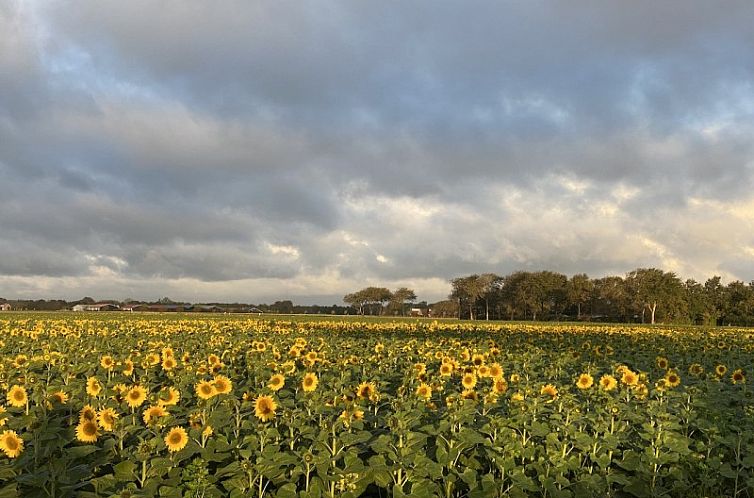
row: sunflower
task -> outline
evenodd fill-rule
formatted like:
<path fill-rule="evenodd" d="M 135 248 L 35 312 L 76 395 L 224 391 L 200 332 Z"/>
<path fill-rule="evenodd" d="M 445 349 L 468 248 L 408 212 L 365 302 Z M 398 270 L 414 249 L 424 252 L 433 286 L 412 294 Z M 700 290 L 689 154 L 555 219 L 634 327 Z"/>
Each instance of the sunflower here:
<path fill-rule="evenodd" d="M 583 390 L 591 388 L 594 382 L 593 378 L 590 374 L 586 373 L 582 373 L 578 378 L 576 382 L 576 385 L 578 388 Z"/>
<path fill-rule="evenodd" d="M 734 370 L 731 376 L 731 381 L 732 379 L 733 384 L 745 383 L 746 379 L 742 369 L 737 369 L 735 370 Z"/>
<path fill-rule="evenodd" d="M 377 343 L 374 348 L 374 352 L 378 354 L 379 354 L 384 351 L 385 347 L 384 344 L 380 343 Z"/>
<path fill-rule="evenodd" d="M 124 367 L 122 371 L 123 375 L 127 376 L 127 377 L 132 375 L 134 371 L 134 365 L 133 361 L 129 360 L 125 360 L 123 363 Z"/>
<path fill-rule="evenodd" d="M 267 386 L 273 391 L 277 391 L 283 388 L 285 383 L 285 376 L 281 374 L 274 374 L 270 379 Z"/>
<path fill-rule="evenodd" d="M 177 452 L 183 449 L 187 445 L 188 441 L 188 436 L 185 430 L 181 427 L 173 427 L 164 438 L 165 443 L 169 452 Z"/>
<path fill-rule="evenodd" d="M 314 391 L 317 387 L 318 383 L 318 379 L 316 374 L 312 372 L 308 372 L 304 377 L 302 383 L 303 390 L 306 392 L 310 392 Z"/>
<path fill-rule="evenodd" d="M 377 393 L 377 386 L 374 385 L 374 382 L 362 382 L 356 389 L 356 396 L 362 399 L 369 399 Z"/>
<path fill-rule="evenodd" d="M 275 412 L 277 408 L 277 404 L 271 396 L 261 395 L 256 398 L 255 405 L 255 416 L 264 422 L 274 419 L 276 415 Z"/>
<path fill-rule="evenodd" d="M 472 360 L 471 360 L 473 365 L 478 367 L 484 364 L 485 363 L 485 359 L 484 355 L 480 354 L 475 354 L 472 356 Z"/>
<path fill-rule="evenodd" d="M 0 427 L 3 427 L 6 423 L 6 418 L 2 415 L 6 413 L 6 409 L 1 405 L 0 406 Z"/>
<path fill-rule="evenodd" d="M 107 370 L 112 370 L 115 366 L 115 362 L 112 356 L 108 355 L 106 355 L 101 358 L 100 363 L 101 367 Z"/>
<path fill-rule="evenodd" d="M 478 399 L 478 393 L 473 389 L 466 389 L 460 394 L 460 398 L 464 400 L 470 400 L 477 401 Z"/>
<path fill-rule="evenodd" d="M 166 371 L 170 371 L 174 369 L 177 365 L 177 362 L 173 356 L 166 356 L 162 361 L 162 369 Z"/>
<path fill-rule="evenodd" d="M 76 426 L 76 437 L 78 441 L 82 442 L 91 443 L 96 442 L 99 434 L 97 424 L 92 420 L 83 420 Z"/>
<path fill-rule="evenodd" d="M 162 389 L 159 396 L 158 400 L 158 404 L 165 406 L 174 406 L 179 402 L 180 398 L 180 391 L 174 387 L 167 387 Z"/>
<path fill-rule="evenodd" d="M 465 389 L 472 389 L 476 386 L 477 382 L 477 380 L 476 376 L 472 373 L 465 373 L 462 379 L 462 384 Z"/>
<path fill-rule="evenodd" d="M 62 405 L 66 404 L 69 398 L 68 394 L 61 390 L 62 391 L 57 391 L 51 394 L 50 393 L 49 400 Z"/>
<path fill-rule="evenodd" d="M 117 413 L 111 408 L 106 408 L 99 411 L 97 415 L 97 423 L 103 430 L 108 431 L 113 431 L 115 426 L 116 421 L 119 417 Z"/>
<path fill-rule="evenodd" d="M 677 372 L 673 370 L 669 370 L 666 374 L 664 378 L 666 386 L 671 388 L 676 387 L 681 384 L 681 379 Z"/>
<path fill-rule="evenodd" d="M 541 395 L 546 395 L 550 397 L 550 401 L 551 401 L 557 398 L 558 394 L 558 390 L 557 389 L 554 385 L 550 384 L 547 384 L 542 387 L 540 391 Z"/>
<path fill-rule="evenodd" d="M 628 369 L 624 369 L 622 374 L 621 381 L 624 385 L 631 386 L 637 386 L 639 378 L 637 374 Z"/>
<path fill-rule="evenodd" d="M 155 353 L 150 353 L 146 358 L 146 360 L 149 366 L 154 366 L 160 363 L 160 355 L 159 355 Z"/>
<path fill-rule="evenodd" d="M 728 369 L 725 365 L 719 364 L 715 367 L 715 372 L 718 377 L 722 377 L 726 374 Z"/>
<path fill-rule="evenodd" d="M 24 446 L 24 442 L 14 430 L 5 430 L 0 436 L 0 450 L 2 450 L 8 458 L 17 458 L 22 453 Z"/>
<path fill-rule="evenodd" d="M 640 398 L 644 398 L 648 395 L 649 391 L 647 385 L 645 384 L 637 384 L 637 385 L 633 387 L 633 389 L 634 395 Z"/>
<path fill-rule="evenodd" d="M 441 376 L 446 377 L 450 377 L 452 374 L 454 369 L 452 364 L 450 363 L 442 363 L 439 371 Z"/>
<path fill-rule="evenodd" d="M 88 421 L 96 421 L 97 417 L 97 411 L 90 405 L 85 405 L 79 413 L 79 422 Z"/>
<path fill-rule="evenodd" d="M 147 395 L 146 389 L 139 385 L 133 385 L 129 390 L 126 395 L 126 401 L 128 405 L 132 408 L 137 408 L 143 404 L 146 399 Z"/>
<path fill-rule="evenodd" d="M 213 382 L 207 381 L 200 381 L 195 387 L 195 391 L 198 397 L 205 400 L 209 399 L 216 395 L 217 391 Z"/>
<path fill-rule="evenodd" d="M 607 391 L 611 391 L 617 387 L 617 380 L 612 375 L 606 374 L 600 378 L 599 383 L 602 390 Z"/>
<path fill-rule="evenodd" d="M 658 368 L 664 370 L 668 369 L 669 365 L 669 362 L 667 358 L 660 356 L 659 355 L 656 359 L 656 364 Z"/>
<path fill-rule="evenodd" d="M 229 394 L 232 390 L 232 384 L 231 380 L 227 377 L 222 375 L 218 375 L 214 377 L 212 382 L 217 394 Z"/>
<path fill-rule="evenodd" d="M 499 364 L 495 363 L 489 365 L 489 376 L 494 379 L 498 379 L 498 378 L 502 377 L 503 373 L 504 373 L 502 368 Z"/>
<path fill-rule="evenodd" d="M 412 366 L 415 376 L 420 376 L 426 374 L 426 364 L 424 363 L 417 363 Z"/>
<path fill-rule="evenodd" d="M 427 400 L 431 397 L 432 391 L 432 389 L 428 384 L 424 383 L 420 383 L 416 391 L 416 395 L 419 397 L 425 399 L 423 400 Z"/>
<path fill-rule="evenodd" d="M 23 354 L 18 354 L 12 363 L 13 368 L 20 368 L 25 365 L 28 361 L 28 356 Z"/>
<path fill-rule="evenodd" d="M 485 365 L 478 366 L 477 373 L 480 378 L 486 378 L 490 376 L 489 373 L 490 372 L 489 367 Z"/>
<path fill-rule="evenodd" d="M 215 364 L 220 362 L 220 357 L 217 355 L 213 353 L 208 356 L 208 362 L 210 365 Z"/>
<path fill-rule="evenodd" d="M 692 363 L 694 364 L 690 365 L 688 371 L 690 375 L 697 376 L 701 375 L 704 371 L 704 369 L 701 365 L 697 363 Z"/>
<path fill-rule="evenodd" d="M 88 377 L 86 385 L 86 393 L 90 396 L 95 397 L 99 395 L 102 390 L 102 386 L 96 377 Z"/>
<path fill-rule="evenodd" d="M 145 410 L 142 417 L 145 425 L 149 425 L 151 423 L 157 423 L 158 419 L 167 415 L 168 413 L 163 406 L 159 404 L 150 406 Z"/>
<path fill-rule="evenodd" d="M 13 385 L 7 393 L 6 398 L 8 403 L 12 406 L 17 408 L 24 407 L 28 401 L 28 397 L 26 389 L 22 386 L 18 385 Z"/>
<path fill-rule="evenodd" d="M 499 377 L 494 380 L 493 387 L 493 392 L 496 394 L 502 394 L 506 392 L 508 388 L 508 384 L 504 378 L 503 377 Z"/>

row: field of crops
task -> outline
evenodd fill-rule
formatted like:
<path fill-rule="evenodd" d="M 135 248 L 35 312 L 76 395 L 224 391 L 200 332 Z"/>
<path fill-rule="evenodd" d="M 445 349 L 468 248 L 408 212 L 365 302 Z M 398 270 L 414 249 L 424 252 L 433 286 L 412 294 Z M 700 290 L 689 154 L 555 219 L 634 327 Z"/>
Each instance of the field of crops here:
<path fill-rule="evenodd" d="M 7 314 L 0 317 L 0 496 L 256 496 L 285 497 L 412 496 L 416 497 L 573 496 L 754 496 L 754 401 L 749 383 L 754 355 L 754 337 L 750 330 L 611 326 L 499 324 L 399 321 L 296 320 L 238 317 L 167 317 L 115 315 L 37 315 Z"/>

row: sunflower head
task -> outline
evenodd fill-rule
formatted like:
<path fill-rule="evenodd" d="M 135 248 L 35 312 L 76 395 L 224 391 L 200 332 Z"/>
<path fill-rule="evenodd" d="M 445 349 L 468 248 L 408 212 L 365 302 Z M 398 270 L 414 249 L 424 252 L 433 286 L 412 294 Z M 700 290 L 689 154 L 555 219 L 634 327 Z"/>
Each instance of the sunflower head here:
<path fill-rule="evenodd" d="M 542 387 L 540 392 L 541 394 L 549 397 L 551 401 L 557 398 L 558 394 L 558 390 L 557 389 L 554 385 L 550 384 L 547 384 Z"/>
<path fill-rule="evenodd" d="M 143 404 L 146 399 L 147 395 L 146 389 L 139 385 L 133 385 L 126 394 L 125 398 L 128 405 L 132 408 L 137 408 Z"/>
<path fill-rule="evenodd" d="M 232 384 L 231 380 L 227 377 L 223 375 L 216 375 L 212 382 L 217 393 L 220 394 L 227 394 L 231 392 L 232 388 Z"/>
<path fill-rule="evenodd" d="M 7 393 L 6 397 L 7 401 L 10 406 L 19 408 L 25 406 L 28 401 L 28 396 L 25 387 L 18 385 L 13 385 Z"/>
<path fill-rule="evenodd" d="M 98 431 L 98 426 L 94 420 L 81 420 L 76 429 L 76 437 L 78 441 L 82 442 L 91 443 L 96 442 L 99 434 Z"/>
<path fill-rule="evenodd" d="M 591 388 L 594 382 L 593 378 L 590 374 L 586 373 L 582 373 L 576 381 L 576 386 L 580 389 L 585 390 Z"/>
<path fill-rule="evenodd" d="M 280 374 L 274 374 L 270 379 L 268 383 L 268 387 L 273 391 L 277 391 L 283 388 L 285 383 L 285 379 L 284 375 Z"/>
<path fill-rule="evenodd" d="M 207 381 L 200 381 L 195 387 L 195 391 L 197 395 L 200 399 L 206 400 L 211 398 L 217 394 L 217 391 L 213 382 Z"/>
<path fill-rule="evenodd" d="M 742 369 L 737 369 L 732 373 L 731 378 L 733 384 L 745 383 L 745 377 L 744 373 Z"/>
<path fill-rule="evenodd" d="M 188 436 L 185 430 L 181 427 L 173 427 L 167 434 L 164 439 L 165 444 L 169 452 L 173 453 L 181 450 L 187 445 L 188 441 Z"/>
<path fill-rule="evenodd" d="M 495 379 L 493 386 L 493 392 L 497 394 L 502 394 L 506 392 L 508 388 L 508 384 L 504 378 L 500 377 Z"/>
<path fill-rule="evenodd" d="M 676 387 L 680 385 L 681 381 L 680 377 L 677 372 L 673 371 L 674 370 L 669 370 L 666 374 L 664 378 L 666 386 L 671 388 Z"/>
<path fill-rule="evenodd" d="M 7 430 L 0 434 L 0 450 L 2 450 L 8 458 L 16 458 L 23 452 L 24 446 L 24 442 L 15 431 Z"/>
<path fill-rule="evenodd" d="M 118 418 L 118 414 L 111 408 L 106 408 L 98 412 L 97 419 L 97 423 L 103 430 L 108 431 L 113 431 Z"/>
<path fill-rule="evenodd" d="M 144 410 L 142 417 L 145 425 L 157 424 L 161 418 L 168 415 L 167 410 L 163 406 L 158 404 L 150 406 Z"/>
<path fill-rule="evenodd" d="M 357 386 L 357 397 L 364 399 L 369 399 L 373 397 L 376 393 L 376 385 L 372 382 L 363 382 Z"/>
<path fill-rule="evenodd" d="M 617 380 L 612 375 L 606 374 L 600 378 L 599 384 L 601 388 L 605 391 L 611 391 L 617 387 Z"/>
<path fill-rule="evenodd" d="M 637 374 L 632 371 L 628 369 L 624 369 L 622 374 L 621 381 L 624 385 L 631 386 L 635 386 L 638 384 L 639 378 Z"/>
<path fill-rule="evenodd" d="M 311 392 L 317 389 L 318 383 L 318 379 L 316 374 L 312 372 L 308 372 L 310 373 L 305 374 L 302 383 L 302 387 L 305 392 Z"/>
<path fill-rule="evenodd" d="M 66 404 L 69 398 L 68 394 L 63 391 L 57 391 L 49 395 L 50 402 L 51 401 L 55 403 L 63 405 Z"/>
<path fill-rule="evenodd" d="M 477 383 L 477 379 L 475 374 L 471 373 L 465 373 L 462 379 L 462 384 L 465 389 L 473 389 L 476 385 Z"/>
<path fill-rule="evenodd" d="M 89 396 L 95 397 L 99 395 L 102 390 L 102 386 L 96 377 L 88 377 L 86 385 L 86 391 Z"/>
<path fill-rule="evenodd" d="M 431 397 L 432 391 L 432 387 L 427 384 L 422 382 L 417 388 L 416 393 L 417 396 L 422 399 L 427 400 Z"/>
<path fill-rule="evenodd" d="M 274 419 L 276 415 L 277 404 L 271 396 L 261 395 L 256 398 L 255 405 L 255 416 L 264 422 Z"/>

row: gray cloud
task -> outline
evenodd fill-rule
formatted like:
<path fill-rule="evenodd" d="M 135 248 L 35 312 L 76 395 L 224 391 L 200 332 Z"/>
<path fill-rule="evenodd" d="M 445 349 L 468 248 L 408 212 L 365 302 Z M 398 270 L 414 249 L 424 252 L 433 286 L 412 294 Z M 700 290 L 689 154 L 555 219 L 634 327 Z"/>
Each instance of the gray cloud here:
<path fill-rule="evenodd" d="M 442 280 L 466 272 L 545 268 L 594 274 L 621 273 L 641 265 L 659 265 L 699 279 L 714 273 L 748 280 L 753 240 L 745 235 L 753 223 L 754 10 L 748 2 L 663 4 L 577 1 L 548 3 L 358 2 L 330 1 L 311 6 L 285 1 L 266 4 L 181 2 L 155 6 L 139 1 L 15 2 L 0 5 L 0 239 L 3 294 L 12 294 L 100 292 L 187 292 L 191 298 L 255 298 L 337 296 L 364 282 L 413 285 L 434 299 L 448 292 Z"/>

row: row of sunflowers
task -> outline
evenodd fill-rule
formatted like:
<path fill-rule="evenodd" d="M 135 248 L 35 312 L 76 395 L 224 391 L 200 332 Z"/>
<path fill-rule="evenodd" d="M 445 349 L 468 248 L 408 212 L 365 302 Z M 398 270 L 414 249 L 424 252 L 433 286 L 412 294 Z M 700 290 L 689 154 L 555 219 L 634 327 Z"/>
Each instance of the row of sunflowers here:
<path fill-rule="evenodd" d="M 0 321 L 0 496 L 277 496 L 281 497 L 388 496 L 556 496 L 754 496 L 754 399 L 747 379 L 754 356 L 754 335 L 747 329 L 496 323 L 489 324 L 419 321 L 276 320 L 257 317 L 151 317 L 125 314 L 76 316 L 13 314 Z"/>

